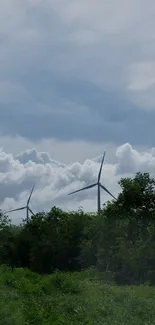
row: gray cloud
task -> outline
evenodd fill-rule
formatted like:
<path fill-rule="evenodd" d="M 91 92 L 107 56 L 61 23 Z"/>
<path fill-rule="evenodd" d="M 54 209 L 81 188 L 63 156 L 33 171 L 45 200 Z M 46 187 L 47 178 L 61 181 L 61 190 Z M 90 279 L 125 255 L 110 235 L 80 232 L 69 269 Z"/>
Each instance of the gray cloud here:
<path fill-rule="evenodd" d="M 31 161 L 37 164 L 49 164 L 53 166 L 53 167 L 57 166 L 58 167 L 64 167 L 65 165 L 61 163 L 57 162 L 59 161 L 52 160 L 49 154 L 50 153 L 44 152 L 36 152 L 38 151 L 34 148 L 33 148 L 29 150 L 26 150 L 22 152 L 15 156 L 15 158 L 17 161 L 18 159 L 21 164 L 25 164 Z"/>
<path fill-rule="evenodd" d="M 93 141 L 97 143 L 104 141 L 113 142 L 117 144 L 128 141 L 133 144 L 154 145 L 154 126 L 153 122 L 155 117 L 154 106 L 154 60 L 155 48 L 153 44 L 152 33 L 154 23 L 155 3 L 151 0 L 147 3 L 143 1 L 119 0 L 116 5 L 115 1 L 91 1 L 81 0 L 77 3 L 68 0 L 62 1 L 47 0 L 41 1 L 26 1 L 22 3 L 18 0 L 7 0 L 1 5 L 0 18 L 0 122 L 1 132 L 6 135 L 20 135 L 30 140 L 39 141 L 44 138 L 55 138 L 62 141 L 75 140 Z M 148 88 L 142 91 L 140 87 L 147 80 Z M 152 111 L 145 110 L 150 106 Z"/>
<path fill-rule="evenodd" d="M 155 117 L 155 112 L 140 111 L 130 102 L 126 99 L 125 95 L 116 92 L 104 91 L 99 87 L 90 83 L 72 79 L 57 79 L 48 78 L 47 84 L 42 83 L 40 75 L 38 83 L 36 78 L 25 85 L 26 93 L 31 94 L 32 85 L 34 84 L 33 95 L 36 99 L 31 101 L 24 102 L 21 109 L 21 103 L 5 103 L 1 103 L 1 116 L 0 125 L 2 133 L 13 135 L 19 134 L 24 137 L 35 140 L 39 140 L 43 138 L 47 138 L 54 137 L 60 140 L 68 140 L 73 139 L 86 140 L 98 142 L 107 141 L 113 141 L 117 144 L 121 143 L 123 137 L 125 141 L 129 141 L 135 144 L 149 144 L 153 145 L 154 127 L 153 121 Z M 147 136 L 142 130 L 147 129 Z M 141 123 L 139 123 L 139 116 L 141 119 Z M 132 134 L 131 131 L 131 124 L 132 126 Z"/>

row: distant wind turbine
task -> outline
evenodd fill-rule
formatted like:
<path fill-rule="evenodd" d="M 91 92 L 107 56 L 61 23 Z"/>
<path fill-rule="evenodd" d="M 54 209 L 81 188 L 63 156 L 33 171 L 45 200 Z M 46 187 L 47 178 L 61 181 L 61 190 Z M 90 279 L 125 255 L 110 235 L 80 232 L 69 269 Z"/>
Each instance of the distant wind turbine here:
<path fill-rule="evenodd" d="M 112 195 L 114 194 L 111 194 L 107 188 L 100 183 L 102 169 L 105 157 L 106 151 L 105 151 L 103 155 L 103 157 L 101 163 L 100 170 L 99 170 L 97 183 L 95 183 L 80 189 L 72 192 L 67 195 L 71 195 L 78 192 L 88 189 L 92 188 L 96 186 L 97 186 L 98 189 L 97 202 L 98 213 L 100 213 L 101 209 L 101 205 L 100 190 L 101 188 L 105 191 L 111 196 L 115 199 L 117 199 Z"/>
<path fill-rule="evenodd" d="M 29 212 L 33 215 L 34 215 L 33 211 L 30 209 L 29 205 L 31 197 L 35 187 L 35 185 L 34 185 L 31 190 L 30 194 L 28 198 L 26 206 L 19 208 L 13 209 L 5 212 L 5 214 L 8 213 L 16 211 L 18 211 L 26 209 L 26 221 L 28 224 L 29 216 Z"/>

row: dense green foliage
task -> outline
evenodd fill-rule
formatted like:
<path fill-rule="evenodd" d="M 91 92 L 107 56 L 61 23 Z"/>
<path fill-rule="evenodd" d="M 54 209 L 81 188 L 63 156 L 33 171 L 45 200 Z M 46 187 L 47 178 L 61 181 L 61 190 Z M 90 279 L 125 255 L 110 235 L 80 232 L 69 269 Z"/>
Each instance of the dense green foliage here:
<path fill-rule="evenodd" d="M 54 207 L 47 213 L 43 212 L 33 216 L 29 222 L 16 226 L 12 224 L 8 217 L 0 212 L 0 324 L 9 325 L 36 325 L 67 325 L 74 324 L 89 325 L 104 324 L 108 325 L 141 324 L 151 325 L 155 324 L 155 291 L 154 287 L 155 281 L 155 180 L 146 173 L 137 173 L 133 179 L 125 178 L 120 180 L 121 192 L 116 201 L 108 202 L 103 208 L 100 215 L 85 213 L 81 210 L 77 212 L 66 212 Z"/>
<path fill-rule="evenodd" d="M 80 271 L 89 267 L 94 267 L 101 272 L 106 272 L 115 278 L 116 284 L 140 284 L 148 282 L 151 284 L 155 284 L 155 180 L 151 178 L 149 174 L 145 174 L 137 173 L 133 179 L 129 178 L 121 179 L 120 184 L 122 191 L 119 195 L 117 200 L 106 204 L 99 215 L 86 213 L 81 210 L 77 212 L 65 212 L 55 207 L 48 213 L 40 213 L 34 216 L 27 224 L 23 222 L 20 226 L 13 226 L 8 219 L 1 213 L 0 220 L 0 264 L 6 264 L 11 266 L 12 270 L 16 267 L 28 268 L 32 271 L 42 274 L 50 274 L 56 270 L 65 271 Z"/>
<path fill-rule="evenodd" d="M 81 272 L 76 272 L 72 273 L 66 272 L 56 272 L 48 276 L 42 276 L 25 269 L 19 268 L 12 271 L 5 266 L 0 266 L 0 324 L 5 325 L 97 325 L 155 325 L 155 289 L 146 285 L 138 286 L 119 287 L 115 285 L 110 285 L 103 281 L 103 277 L 99 276 L 96 272 L 89 270 Z"/>

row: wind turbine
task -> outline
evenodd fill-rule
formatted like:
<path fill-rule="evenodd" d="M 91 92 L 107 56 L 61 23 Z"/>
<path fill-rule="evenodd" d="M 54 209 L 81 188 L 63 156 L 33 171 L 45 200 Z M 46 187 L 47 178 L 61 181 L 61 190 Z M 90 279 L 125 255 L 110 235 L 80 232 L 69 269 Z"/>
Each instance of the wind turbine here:
<path fill-rule="evenodd" d="M 115 199 L 117 199 L 112 195 L 114 194 L 110 193 L 108 189 L 100 183 L 101 175 L 102 170 L 105 157 L 106 152 L 105 150 L 102 158 L 101 165 L 99 170 L 97 182 L 95 183 L 80 189 L 72 192 L 67 195 L 71 195 L 78 192 L 88 189 L 92 188 L 96 186 L 97 186 L 98 191 L 97 192 L 98 196 L 97 194 L 97 203 L 98 213 L 100 213 L 101 209 L 101 203 L 100 190 L 101 188 L 105 191 L 111 196 Z"/>
<path fill-rule="evenodd" d="M 5 214 L 8 213 L 16 211 L 18 211 L 26 209 L 26 221 L 28 224 L 29 216 L 29 212 L 33 215 L 34 215 L 33 211 L 30 209 L 29 205 L 32 194 L 34 190 L 35 185 L 34 185 L 31 190 L 30 194 L 28 198 L 26 206 L 10 210 L 5 212 Z"/>

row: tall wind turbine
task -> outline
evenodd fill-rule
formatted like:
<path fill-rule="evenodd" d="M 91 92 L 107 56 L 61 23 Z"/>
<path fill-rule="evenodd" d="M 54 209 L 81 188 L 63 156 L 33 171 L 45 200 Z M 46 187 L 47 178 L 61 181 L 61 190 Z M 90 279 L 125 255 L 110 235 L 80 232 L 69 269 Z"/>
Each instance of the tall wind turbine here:
<path fill-rule="evenodd" d="M 105 191 L 111 196 L 115 199 L 117 199 L 112 195 L 114 194 L 110 193 L 108 189 L 100 183 L 101 175 L 102 170 L 105 157 L 106 151 L 105 151 L 102 158 L 100 169 L 98 174 L 98 178 L 96 183 L 90 185 L 80 189 L 72 192 L 67 195 L 71 195 L 78 192 L 88 189 L 92 188 L 96 186 L 97 186 L 98 191 L 97 192 L 97 203 L 98 213 L 100 213 L 101 209 L 101 203 L 100 190 L 101 188 Z"/>
<path fill-rule="evenodd" d="M 26 209 L 26 221 L 28 224 L 29 216 L 29 212 L 33 215 L 34 215 L 33 211 L 30 209 L 29 205 L 31 198 L 32 194 L 34 190 L 35 185 L 34 185 L 31 190 L 30 194 L 28 198 L 26 206 L 10 210 L 5 212 L 5 214 L 8 213 L 16 211 L 18 211 Z"/>

